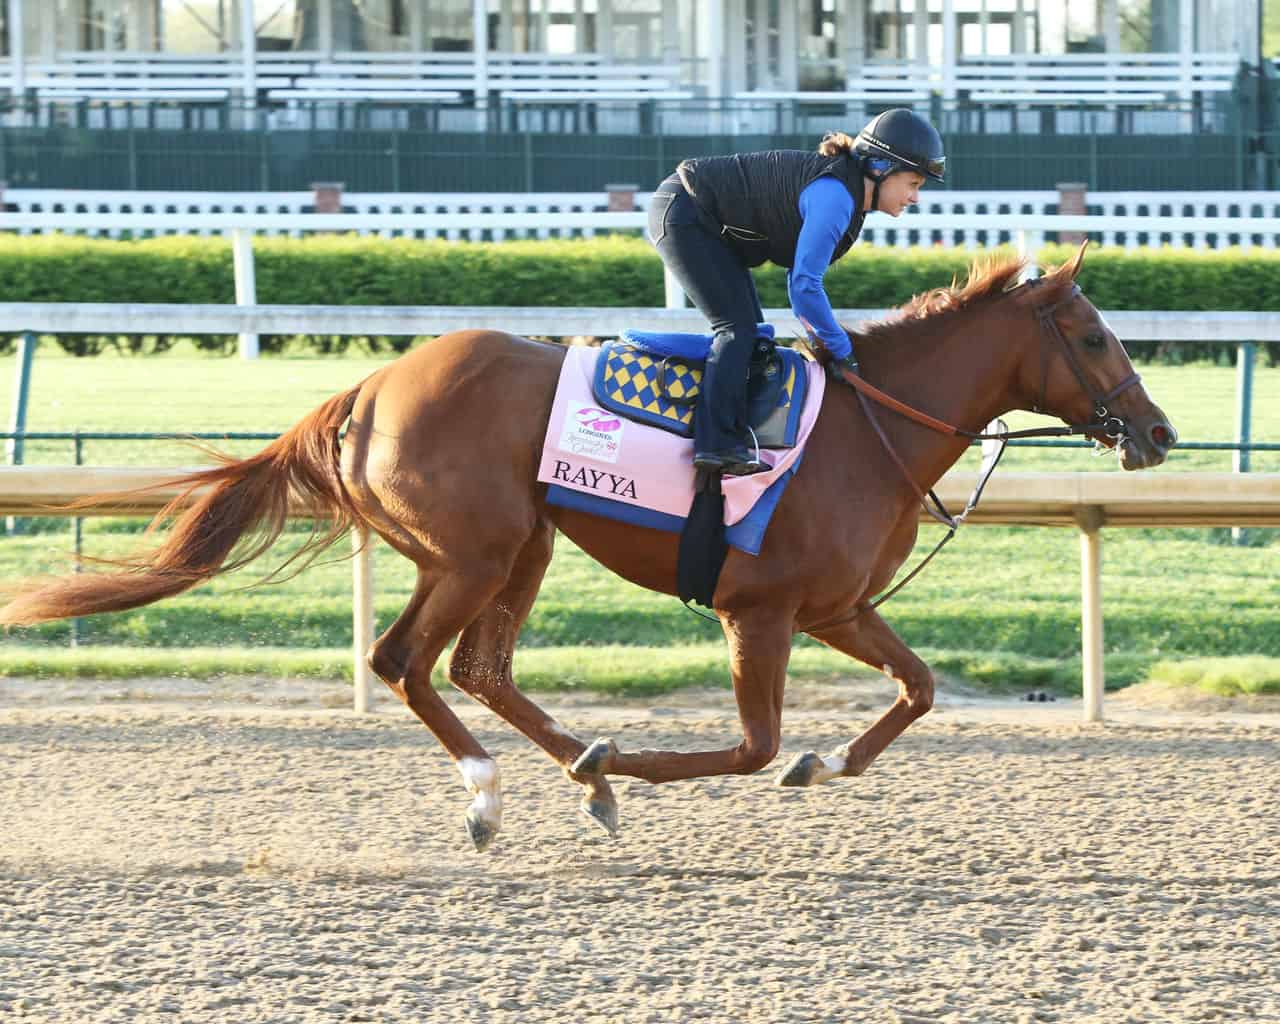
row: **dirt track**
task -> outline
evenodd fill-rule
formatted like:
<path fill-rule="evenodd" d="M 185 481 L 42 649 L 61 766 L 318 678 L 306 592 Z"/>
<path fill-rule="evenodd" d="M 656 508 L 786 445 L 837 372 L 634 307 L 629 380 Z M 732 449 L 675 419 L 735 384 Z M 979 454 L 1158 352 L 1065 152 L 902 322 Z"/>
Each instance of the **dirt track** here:
<path fill-rule="evenodd" d="M 503 765 L 506 799 L 505 829 L 487 855 L 471 853 L 461 820 L 469 798 L 429 734 L 396 705 L 359 720 L 344 711 L 182 702 L 99 702 L 119 690 L 4 684 L 0 721 L 0 1019 L 28 1021 L 575 1021 L 844 1021 L 957 1022 L 1280 1021 L 1280 716 L 1110 708 L 1107 726 L 1082 727 L 1077 705 L 945 704 L 896 744 L 867 776 L 799 792 L 773 788 L 770 775 L 654 787 L 619 783 L 623 836 L 612 843 L 576 812 L 577 793 L 542 756 L 476 708 L 466 716 Z M 719 746 L 737 734 L 728 695 L 610 708 L 557 704 L 565 721 L 585 736 L 610 733 L 624 745 Z M 787 715 L 781 762 L 799 748 L 829 749 L 872 719 L 870 691 L 808 693 Z"/>

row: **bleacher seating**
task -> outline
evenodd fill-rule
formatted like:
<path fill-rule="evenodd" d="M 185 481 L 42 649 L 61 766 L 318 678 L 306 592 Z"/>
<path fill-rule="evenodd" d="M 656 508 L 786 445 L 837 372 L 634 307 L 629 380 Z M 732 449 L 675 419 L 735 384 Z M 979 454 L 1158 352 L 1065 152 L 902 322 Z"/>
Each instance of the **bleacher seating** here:
<path fill-rule="evenodd" d="M 236 100 L 417 103 L 460 105 L 481 97 L 521 105 L 589 104 L 595 101 L 686 100 L 698 94 L 683 84 L 680 65 L 613 61 L 597 53 L 572 55 L 488 53 L 481 64 L 472 53 L 359 53 L 333 54 L 259 53 L 251 76 L 237 55 L 189 57 L 167 54 L 70 54 L 55 62 L 27 63 L 21 85 L 35 100 L 146 100 L 218 102 Z M 855 68 L 838 91 L 751 90 L 732 94 L 735 101 L 815 106 L 825 104 L 884 106 L 927 103 L 935 97 L 967 107 L 1018 109 L 1058 106 L 1129 107 L 1191 101 L 1233 89 L 1240 59 L 1232 53 L 1090 53 L 1058 55 L 965 56 L 950 69 L 893 61 L 871 61 Z"/>
<path fill-rule="evenodd" d="M 521 102 L 578 102 L 590 100 L 685 99 L 694 93 L 679 88 L 680 68 L 676 65 L 615 63 L 596 55 L 490 54 L 482 71 L 471 54 L 361 54 L 309 59 L 301 55 L 259 54 L 252 82 L 253 91 L 274 100 L 356 100 L 456 102 L 479 95 L 498 97 L 509 94 Z M 73 55 L 59 61 L 27 64 L 22 86 L 38 100 L 92 99 L 221 100 L 242 96 L 247 82 L 244 65 L 238 58 L 177 58 L 172 55 L 124 54 L 105 59 Z"/>
<path fill-rule="evenodd" d="M 1240 59 L 1231 54 L 1193 53 L 1185 64 L 1177 53 L 1149 53 L 1137 54 L 1093 53 L 1058 55 L 1030 54 L 1003 56 L 969 57 L 959 62 L 953 74 L 957 98 L 983 104 L 1144 104 L 1192 99 L 1199 94 L 1232 90 Z"/>
<path fill-rule="evenodd" d="M 231 61 L 185 60 L 158 60 L 131 55 L 117 60 L 72 60 L 27 65 L 24 85 L 40 99 L 162 100 L 209 101 L 223 100 L 243 92 L 245 81 L 243 64 Z M 284 66 L 262 65 L 254 79 L 254 89 L 267 89 L 289 85 L 292 79 L 287 73 L 308 65 L 292 63 Z"/>
<path fill-rule="evenodd" d="M 681 70 L 676 66 L 653 64 L 613 64 L 592 56 L 570 59 L 559 56 L 523 54 L 489 54 L 483 74 L 469 54 L 415 55 L 380 55 L 359 55 L 314 63 L 311 74 L 296 76 L 290 88 L 269 92 L 271 98 L 301 99 L 339 92 L 354 99 L 378 99 L 397 92 L 401 98 L 450 99 L 479 95 L 504 96 L 524 102 L 542 102 L 622 99 L 689 98 L 693 94 L 676 88 Z"/>

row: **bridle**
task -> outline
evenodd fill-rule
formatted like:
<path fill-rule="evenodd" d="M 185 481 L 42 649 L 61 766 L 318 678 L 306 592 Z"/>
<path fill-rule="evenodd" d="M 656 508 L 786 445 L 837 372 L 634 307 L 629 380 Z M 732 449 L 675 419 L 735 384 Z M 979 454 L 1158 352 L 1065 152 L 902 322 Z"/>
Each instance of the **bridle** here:
<path fill-rule="evenodd" d="M 1082 391 L 1089 396 L 1093 407 L 1093 419 L 1085 424 L 1071 425 L 1071 433 L 1102 433 L 1107 437 L 1117 441 L 1129 435 L 1128 425 L 1121 417 L 1112 416 L 1107 406 L 1116 398 L 1140 382 L 1140 376 L 1135 370 L 1106 393 L 1100 393 L 1089 380 L 1078 358 L 1053 317 L 1056 311 L 1082 294 L 1078 284 L 1073 284 L 1071 291 L 1058 301 L 1033 308 L 1033 314 L 1041 328 L 1041 381 L 1039 398 L 1031 411 L 1043 414 L 1047 387 L 1048 369 L 1051 356 L 1049 348 L 1050 339 L 1056 342 Z M 1038 286 L 1040 278 L 1027 283 L 1026 288 Z M 1023 436 L 1048 436 L 1024 434 Z"/>
<path fill-rule="evenodd" d="M 1069 423 L 1064 426 L 1031 428 L 993 433 L 975 432 L 958 427 L 916 409 L 880 390 L 859 376 L 842 369 L 840 378 L 856 391 L 886 447 L 893 451 L 866 402 L 868 398 L 883 406 L 939 433 L 981 441 L 1075 436 L 1102 433 L 1106 437 L 1118 440 L 1130 435 L 1128 425 L 1123 419 L 1109 413 L 1108 404 L 1141 381 L 1140 374 L 1132 372 L 1109 391 L 1102 393 L 1091 383 L 1074 351 L 1053 317 L 1056 312 L 1082 294 L 1078 285 L 1074 283 L 1069 293 L 1057 301 L 1034 307 L 1031 313 L 1041 328 L 1041 379 L 1039 395 L 1031 411 L 1041 414 L 1048 414 L 1045 408 L 1049 366 L 1052 358 L 1051 342 L 1056 342 L 1082 391 L 1089 397 L 1093 408 L 1093 417 L 1085 423 Z M 803 323 L 810 336 L 810 350 L 821 345 L 809 324 Z M 1030 289 L 1040 286 L 1040 279 L 1034 279 L 1021 286 Z"/>
<path fill-rule="evenodd" d="M 1140 382 L 1140 374 L 1133 372 L 1104 394 L 1092 384 L 1054 317 L 1056 312 L 1083 293 L 1074 282 L 1069 293 L 1055 302 L 1033 307 L 1032 314 L 1041 328 L 1041 384 L 1034 412 L 1044 414 L 1052 342 L 1056 342 L 1082 391 L 1090 397 L 1094 417 L 1086 423 L 1008 431 L 974 432 L 949 424 L 901 402 L 842 367 L 839 377 L 854 389 L 863 410 L 888 454 L 914 491 L 922 508 L 948 531 L 931 552 L 900 581 L 865 606 L 858 606 L 852 613 L 801 629 L 805 632 L 819 631 L 854 620 L 865 607 L 876 608 L 908 584 L 955 534 L 962 522 L 976 506 L 1010 439 L 1061 437 L 1102 433 L 1117 443 L 1130 435 L 1127 421 L 1110 413 L 1107 405 Z M 937 432 L 974 441 L 997 442 L 999 446 L 984 455 L 982 472 L 966 506 L 957 517 L 950 514 L 932 488 L 926 492 L 916 481 L 890 441 L 872 407 L 872 401 Z M 809 324 L 804 323 L 812 347 L 820 344 Z M 1033 279 L 1022 286 L 1031 289 L 1040 286 L 1041 279 Z"/>

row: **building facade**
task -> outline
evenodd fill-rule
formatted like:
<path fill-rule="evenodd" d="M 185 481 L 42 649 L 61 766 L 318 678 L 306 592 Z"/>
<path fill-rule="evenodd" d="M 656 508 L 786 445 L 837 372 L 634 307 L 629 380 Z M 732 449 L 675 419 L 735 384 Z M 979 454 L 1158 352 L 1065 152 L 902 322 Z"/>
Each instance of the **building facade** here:
<path fill-rule="evenodd" d="M 147 54 L 217 58 L 293 55 L 472 53 L 480 61 L 488 54 L 595 54 L 619 62 L 649 62 L 680 66 L 680 83 L 711 99 L 752 91 L 838 91 L 862 66 L 890 63 L 933 68 L 992 55 L 1098 53 L 1227 53 L 1253 64 L 1259 49 L 1261 0 L 0 0 L 0 50 L 9 64 L 46 65 L 71 55 Z"/>

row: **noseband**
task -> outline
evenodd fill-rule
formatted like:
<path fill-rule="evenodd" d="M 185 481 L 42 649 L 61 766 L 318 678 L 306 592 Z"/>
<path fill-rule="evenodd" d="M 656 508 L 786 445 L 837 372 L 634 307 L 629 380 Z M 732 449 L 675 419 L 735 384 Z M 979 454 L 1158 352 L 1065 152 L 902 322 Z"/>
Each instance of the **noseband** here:
<path fill-rule="evenodd" d="M 1041 383 L 1039 397 L 1033 408 L 1034 412 L 1043 414 L 1047 387 L 1048 369 L 1051 357 L 1050 339 L 1056 342 L 1082 391 L 1089 396 L 1093 407 L 1093 419 L 1083 424 L 1072 424 L 1073 432 L 1086 433 L 1099 432 L 1116 441 L 1129 435 L 1128 425 L 1122 418 L 1112 415 L 1107 407 L 1110 402 L 1140 382 L 1140 375 L 1135 371 L 1106 393 L 1099 392 L 1089 380 L 1075 353 L 1054 318 L 1055 312 L 1082 294 L 1078 284 L 1073 284 L 1071 291 L 1057 302 L 1035 307 L 1033 313 L 1041 328 Z M 1036 287 L 1040 279 L 1029 282 L 1028 287 Z"/>

